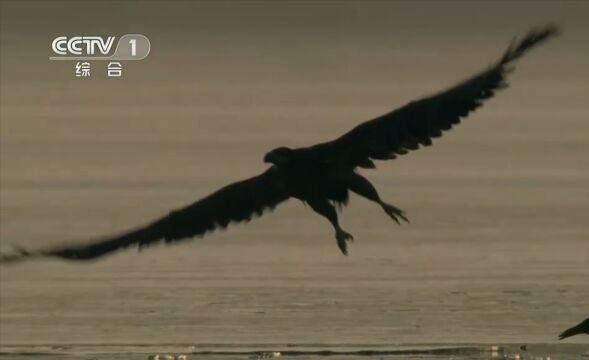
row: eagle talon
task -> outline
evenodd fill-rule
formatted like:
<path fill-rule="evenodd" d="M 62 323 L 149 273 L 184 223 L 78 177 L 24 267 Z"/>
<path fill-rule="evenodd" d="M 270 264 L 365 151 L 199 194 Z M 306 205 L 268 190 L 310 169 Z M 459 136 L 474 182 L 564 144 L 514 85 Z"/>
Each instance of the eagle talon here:
<path fill-rule="evenodd" d="M 400 225 L 400 223 L 399 218 L 408 223 L 410 222 L 406 216 L 404 211 L 392 205 L 388 204 L 382 204 L 383 208 L 386 213 L 396 222 Z"/>
<path fill-rule="evenodd" d="M 348 255 L 347 248 L 347 242 L 353 242 L 354 240 L 352 235 L 340 229 L 341 230 L 337 230 L 336 234 L 336 238 L 338 246 L 341 251 L 344 255 Z"/>

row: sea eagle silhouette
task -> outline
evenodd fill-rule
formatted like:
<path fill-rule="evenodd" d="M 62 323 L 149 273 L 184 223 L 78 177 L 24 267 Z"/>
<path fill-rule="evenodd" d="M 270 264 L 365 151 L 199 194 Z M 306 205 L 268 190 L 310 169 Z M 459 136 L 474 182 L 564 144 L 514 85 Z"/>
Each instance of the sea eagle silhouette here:
<path fill-rule="evenodd" d="M 232 222 L 249 221 L 255 215 L 261 215 L 265 210 L 273 208 L 290 198 L 296 198 L 306 203 L 316 212 L 328 219 L 334 229 L 338 247 L 343 254 L 347 254 L 347 242 L 353 240 L 352 236 L 339 226 L 336 205 L 346 205 L 350 190 L 378 204 L 397 223 L 408 220 L 402 210 L 383 201 L 372 184 L 365 178 L 356 172 L 356 168 L 375 168 L 374 160 L 390 160 L 422 146 L 431 146 L 432 141 L 480 106 L 484 100 L 493 97 L 496 91 L 507 86 L 505 77 L 512 69 L 512 63 L 533 47 L 558 33 L 557 27 L 550 25 L 533 29 L 521 40 L 512 42 L 499 60 L 480 73 L 461 83 L 435 95 L 411 102 L 400 108 L 357 126 L 335 140 L 308 147 L 292 149 L 282 146 L 265 154 L 264 162 L 272 164 L 269 169 L 257 176 L 231 184 L 192 204 L 177 210 L 143 227 L 115 236 L 98 239 L 88 243 L 59 246 L 33 251 L 17 248 L 13 253 L 0 256 L 1 262 L 14 262 L 29 258 L 50 257 L 77 260 L 94 259 L 118 250 L 134 246 L 140 248 L 161 242 L 172 243 L 203 235 L 218 228 L 225 228 Z"/>
<path fill-rule="evenodd" d="M 559 340 L 562 340 L 569 337 L 580 334 L 588 334 L 589 336 L 589 318 L 588 318 L 583 321 L 575 326 L 568 329 L 563 332 L 559 335 Z"/>

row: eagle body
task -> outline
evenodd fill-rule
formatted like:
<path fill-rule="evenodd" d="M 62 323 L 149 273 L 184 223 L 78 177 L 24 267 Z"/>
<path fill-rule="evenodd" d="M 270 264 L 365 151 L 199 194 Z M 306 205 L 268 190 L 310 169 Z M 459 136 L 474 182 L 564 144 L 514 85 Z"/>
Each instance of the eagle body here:
<path fill-rule="evenodd" d="M 354 174 L 354 170 L 336 164 L 306 156 L 306 149 L 297 149 L 293 151 L 293 158 L 292 162 L 274 165 L 273 169 L 278 175 L 282 181 L 289 196 L 300 200 L 307 203 L 316 200 L 326 200 L 341 205 L 347 204 L 349 197 L 349 180 Z"/>

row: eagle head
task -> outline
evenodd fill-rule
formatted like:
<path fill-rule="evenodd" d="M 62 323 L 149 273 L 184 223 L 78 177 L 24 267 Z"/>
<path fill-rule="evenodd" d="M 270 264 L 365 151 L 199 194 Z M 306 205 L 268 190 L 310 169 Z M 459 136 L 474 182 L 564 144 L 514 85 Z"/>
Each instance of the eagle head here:
<path fill-rule="evenodd" d="M 264 155 L 264 163 L 271 163 L 278 166 L 287 164 L 292 159 L 293 150 L 287 147 L 281 147 L 274 149 Z"/>

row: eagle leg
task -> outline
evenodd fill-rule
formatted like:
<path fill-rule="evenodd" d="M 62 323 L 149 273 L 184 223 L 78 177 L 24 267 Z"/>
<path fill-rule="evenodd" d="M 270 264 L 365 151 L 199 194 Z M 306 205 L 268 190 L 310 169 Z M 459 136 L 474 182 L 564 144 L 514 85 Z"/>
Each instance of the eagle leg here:
<path fill-rule="evenodd" d="M 409 221 L 404 212 L 404 211 L 392 205 L 382 201 L 377 191 L 373 185 L 365 178 L 357 173 L 353 173 L 348 183 L 349 189 L 359 195 L 379 204 L 386 213 L 398 224 L 400 224 L 400 219 L 404 220 L 405 222 L 409 223 Z"/>
<path fill-rule="evenodd" d="M 335 230 L 335 235 L 337 242 L 338 247 L 344 255 L 347 255 L 347 241 L 353 241 L 353 236 L 342 229 L 339 225 L 337 213 L 335 207 L 326 200 L 312 200 L 307 202 L 315 212 L 323 216 L 329 220 Z"/>

